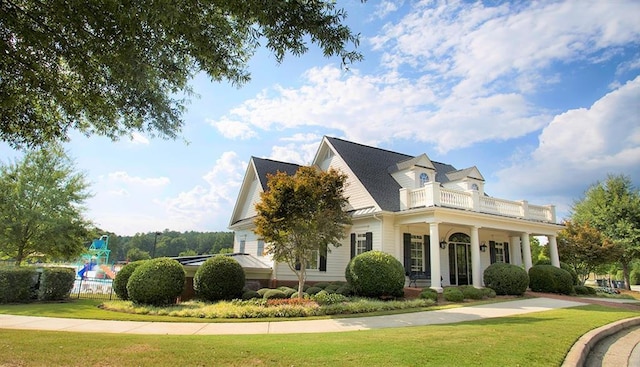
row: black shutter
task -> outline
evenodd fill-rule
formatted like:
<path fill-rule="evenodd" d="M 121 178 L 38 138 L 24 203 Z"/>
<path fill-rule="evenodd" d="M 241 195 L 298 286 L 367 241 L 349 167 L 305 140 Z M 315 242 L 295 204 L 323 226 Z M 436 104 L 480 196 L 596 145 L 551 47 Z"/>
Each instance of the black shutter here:
<path fill-rule="evenodd" d="M 411 272 L 411 234 L 409 233 L 404 233 L 403 236 L 404 259 L 404 266 L 406 275 L 409 275 Z"/>
<path fill-rule="evenodd" d="M 351 233 L 351 247 L 350 258 L 354 258 L 355 257 L 356 247 L 356 235 L 355 233 Z"/>
<path fill-rule="evenodd" d="M 489 242 L 490 246 L 490 263 L 492 264 L 496 262 L 496 257 L 495 244 L 494 240 Z"/>
<path fill-rule="evenodd" d="M 504 251 L 505 263 L 510 263 L 509 248 L 509 244 L 508 242 L 504 242 L 503 245 Z"/>
<path fill-rule="evenodd" d="M 430 236 L 426 235 L 423 235 L 424 242 L 423 251 L 425 251 L 425 274 L 429 279 L 431 275 L 431 264 L 430 243 Z"/>
<path fill-rule="evenodd" d="M 372 232 L 367 232 L 365 233 L 366 245 L 366 251 L 371 251 L 372 249 Z"/>
<path fill-rule="evenodd" d="M 323 271 L 326 272 L 327 270 L 327 248 L 325 247 L 324 249 L 320 250 L 320 256 L 319 267 L 319 271 Z"/>

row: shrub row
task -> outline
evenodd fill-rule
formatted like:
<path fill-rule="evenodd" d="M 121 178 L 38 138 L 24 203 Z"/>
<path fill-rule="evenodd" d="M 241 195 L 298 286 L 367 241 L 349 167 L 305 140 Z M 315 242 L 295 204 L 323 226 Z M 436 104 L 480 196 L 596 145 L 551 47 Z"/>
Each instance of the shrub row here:
<path fill-rule="evenodd" d="M 68 298 L 73 287 L 75 279 L 75 272 L 72 268 L 58 267 L 50 267 L 39 269 L 28 267 L 2 267 L 0 270 L 0 303 L 27 303 L 35 300 L 48 301 L 56 301 L 63 300 Z"/>

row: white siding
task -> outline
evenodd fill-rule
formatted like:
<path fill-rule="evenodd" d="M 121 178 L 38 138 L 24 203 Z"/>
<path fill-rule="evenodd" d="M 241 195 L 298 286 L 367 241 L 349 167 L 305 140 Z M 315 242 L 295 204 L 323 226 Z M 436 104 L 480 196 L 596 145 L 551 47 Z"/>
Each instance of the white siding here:
<path fill-rule="evenodd" d="M 341 246 L 336 248 L 332 246 L 329 253 L 327 255 L 327 272 L 316 270 L 307 270 L 307 281 L 315 282 L 324 281 L 345 281 L 344 273 L 347 265 L 350 259 L 350 240 L 349 236 L 341 241 Z M 274 278 L 280 281 L 296 281 L 298 280 L 295 274 L 289 268 L 286 264 L 282 263 L 277 265 L 277 273 Z"/>
<path fill-rule="evenodd" d="M 257 214 L 255 208 L 255 204 L 259 202 L 260 198 L 261 188 L 259 184 L 258 180 L 253 180 L 247 189 L 247 195 L 244 201 L 243 206 L 241 210 L 239 219 L 244 219 L 253 217 Z"/>
<path fill-rule="evenodd" d="M 416 184 L 415 173 L 414 171 L 406 170 L 401 171 L 393 173 L 392 176 L 401 187 L 411 189 L 416 188 Z"/>
<path fill-rule="evenodd" d="M 348 199 L 351 208 L 356 209 L 370 207 L 376 205 L 375 202 L 361 183 L 356 179 L 354 174 L 339 156 L 335 155 L 332 158 L 322 163 L 322 169 L 327 171 L 330 167 L 336 169 L 343 173 L 348 175 L 345 190 L 345 195 Z"/>

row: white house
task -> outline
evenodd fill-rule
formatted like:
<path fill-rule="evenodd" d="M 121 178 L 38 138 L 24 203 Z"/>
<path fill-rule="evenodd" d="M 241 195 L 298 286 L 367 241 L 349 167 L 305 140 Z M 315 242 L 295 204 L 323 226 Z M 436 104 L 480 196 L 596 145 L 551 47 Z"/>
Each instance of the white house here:
<path fill-rule="evenodd" d="M 366 251 L 379 250 L 391 254 L 404 264 L 407 274 L 419 274 L 431 288 L 441 290 L 442 286 L 471 284 L 476 287 L 482 287 L 482 273 L 492 262 L 505 262 L 523 266 L 527 271 L 532 265 L 529 236 L 547 236 L 553 265 L 559 266 L 556 235 L 563 227 L 556 222 L 554 205 L 533 205 L 525 201 L 513 201 L 489 196 L 485 192 L 485 180 L 477 168 L 472 167 L 459 170 L 450 165 L 432 161 L 424 154 L 415 157 L 330 137 L 324 137 L 311 164 L 323 170 L 335 168 L 348 175 L 345 193 L 348 198 L 348 210 L 352 216 L 352 226 L 346 229 L 346 237 L 341 246 L 330 250 L 327 254 L 318 254 L 318 258 L 308 271 L 308 282 L 344 280 L 344 271 L 351 257 Z M 267 188 L 266 175 L 280 171 L 294 175 L 299 165 L 252 157 L 248 166 L 228 228 L 235 232 L 234 252 L 252 255 L 271 268 L 270 277 L 271 284 L 296 282 L 296 277 L 285 264 L 274 263 L 264 251 L 265 243 L 254 234 L 255 205 L 260 199 L 260 193 Z"/>

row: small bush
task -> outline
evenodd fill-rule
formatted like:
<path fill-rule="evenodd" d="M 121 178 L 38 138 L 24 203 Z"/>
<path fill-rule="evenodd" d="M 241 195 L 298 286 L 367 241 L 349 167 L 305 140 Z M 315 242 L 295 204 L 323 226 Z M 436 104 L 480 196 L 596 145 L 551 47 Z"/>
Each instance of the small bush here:
<path fill-rule="evenodd" d="M 503 263 L 494 263 L 485 269 L 483 276 L 485 286 L 494 290 L 497 295 L 523 295 L 529 285 L 529 277 L 526 271 L 520 267 L 515 265 Z"/>
<path fill-rule="evenodd" d="M 404 294 L 405 272 L 402 264 L 390 254 L 379 251 L 368 251 L 353 258 L 350 262 L 345 273 L 350 275 L 347 278 L 356 295 L 367 297 L 402 297 Z"/>
<path fill-rule="evenodd" d="M 185 273 L 181 264 L 175 260 L 167 258 L 158 258 L 149 260 L 138 266 L 130 276 L 127 286 L 127 290 L 130 300 L 137 304 L 160 305 L 174 304 L 177 298 L 183 291 L 185 280 Z"/>
<path fill-rule="evenodd" d="M 320 292 L 321 291 L 323 291 L 323 289 L 318 287 L 313 286 L 309 288 L 304 292 L 310 295 L 314 295 Z"/>
<path fill-rule="evenodd" d="M 262 288 L 257 291 L 257 293 L 261 296 L 259 297 L 263 297 L 266 292 L 272 289 L 270 288 Z"/>
<path fill-rule="evenodd" d="M 131 275 L 137 267 L 143 263 L 148 260 L 138 260 L 127 264 L 119 270 L 113 282 L 113 290 L 120 299 L 124 300 L 128 300 L 129 298 L 127 290 L 127 284 Z"/>
<path fill-rule="evenodd" d="M 28 267 L 0 267 L 0 304 L 7 303 L 26 303 L 32 301 L 36 295 L 35 290 L 39 275 L 36 270 L 36 269 Z"/>
<path fill-rule="evenodd" d="M 484 297 L 484 292 L 480 289 L 474 287 L 470 285 L 466 285 L 458 287 L 461 291 L 463 293 L 464 299 L 469 299 L 476 300 L 483 299 Z"/>
<path fill-rule="evenodd" d="M 530 286 L 531 290 L 537 292 L 541 292 L 565 294 L 571 294 L 573 290 L 573 279 L 569 272 L 551 265 L 536 265 L 529 270 Z"/>
<path fill-rule="evenodd" d="M 578 295 L 596 295 L 596 289 L 592 287 L 579 285 L 577 285 L 573 287 L 574 289 L 574 293 Z"/>
<path fill-rule="evenodd" d="M 292 294 L 291 294 L 290 298 L 298 298 L 298 293 L 297 291 Z M 309 295 L 307 293 L 303 292 L 302 297 L 303 298 L 308 298 Z"/>
<path fill-rule="evenodd" d="M 70 293 L 73 288 L 75 280 L 75 273 L 74 269 L 61 267 L 56 267 L 54 268 L 44 268 L 42 273 L 40 286 L 38 290 L 38 299 L 44 301 L 57 301 L 69 298 Z"/>
<path fill-rule="evenodd" d="M 579 279 L 577 273 L 573 268 L 573 267 L 566 263 L 562 262 L 560 262 L 560 268 L 568 272 L 571 276 L 573 285 L 580 285 L 579 283 Z M 551 260 L 547 259 L 543 259 L 538 261 L 535 265 L 552 265 Z"/>
<path fill-rule="evenodd" d="M 218 255 L 210 258 L 203 263 L 198 269 L 194 277 L 193 284 L 196 296 L 203 300 L 213 302 L 221 300 L 229 300 L 241 296 L 245 283 L 245 274 L 243 268 L 234 258 L 223 255 Z"/>
<path fill-rule="evenodd" d="M 446 301 L 453 302 L 461 302 L 464 300 L 464 296 L 461 290 L 455 287 L 448 287 L 450 288 L 445 288 L 443 291 L 443 296 Z"/>
<path fill-rule="evenodd" d="M 430 288 L 426 288 L 420 293 L 419 298 L 423 299 L 427 299 L 437 302 L 438 294 L 436 290 Z"/>
<path fill-rule="evenodd" d="M 490 298 L 494 298 L 496 297 L 496 293 L 493 289 L 484 287 L 486 288 L 484 288 L 481 289 L 483 293 L 484 297 Z"/>
<path fill-rule="evenodd" d="M 342 287 L 343 287 L 343 285 L 337 284 L 331 284 L 323 289 L 326 290 L 326 291 L 335 293 L 336 291 Z"/>
<path fill-rule="evenodd" d="M 244 291 L 241 297 L 241 299 L 246 300 L 257 298 L 261 298 L 263 296 L 260 296 L 258 292 L 253 290 L 247 290 L 245 291 Z"/>
<path fill-rule="evenodd" d="M 347 283 L 336 290 L 336 293 L 339 294 L 346 296 L 351 296 L 353 293 L 352 289 Z"/>
<path fill-rule="evenodd" d="M 281 287 L 278 288 L 278 289 L 284 292 L 287 297 L 290 297 L 292 294 L 297 292 L 297 290 L 289 287 L 283 286 Z"/>
<path fill-rule="evenodd" d="M 324 290 L 310 297 L 320 305 L 327 305 L 340 303 L 345 301 L 348 299 L 344 296 L 339 294 L 333 293 L 329 293 Z"/>
<path fill-rule="evenodd" d="M 318 282 L 312 285 L 312 286 L 320 288 L 324 290 L 325 289 L 329 286 L 330 286 L 330 283 L 326 282 Z"/>
<path fill-rule="evenodd" d="M 271 289 L 264 293 L 263 298 L 263 299 L 267 300 L 272 299 L 281 299 L 288 298 L 286 294 L 282 291 L 278 289 Z"/>

